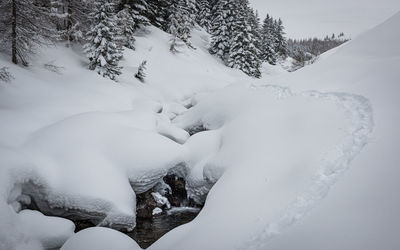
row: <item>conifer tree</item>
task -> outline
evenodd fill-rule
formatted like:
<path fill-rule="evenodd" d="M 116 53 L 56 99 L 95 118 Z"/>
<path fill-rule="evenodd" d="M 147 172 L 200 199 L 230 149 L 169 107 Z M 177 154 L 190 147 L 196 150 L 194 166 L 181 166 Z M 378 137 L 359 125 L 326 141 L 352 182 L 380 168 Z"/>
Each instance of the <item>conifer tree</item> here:
<path fill-rule="evenodd" d="M 223 0 L 218 0 L 215 4 L 212 10 L 212 21 L 210 33 L 211 33 L 211 42 L 209 50 L 210 53 L 215 55 L 220 58 L 221 58 L 226 64 L 229 58 L 229 53 L 233 36 L 233 32 L 234 28 L 237 11 L 236 7 L 237 6 L 233 3 L 237 1 Z"/>
<path fill-rule="evenodd" d="M 134 34 L 135 32 L 135 22 L 133 17 L 133 13 L 132 9 L 130 5 L 125 5 L 123 9 L 122 10 L 118 12 L 117 16 L 118 20 L 118 25 L 120 28 L 122 45 L 130 49 L 134 50 L 135 48 L 134 44 L 135 42 Z"/>
<path fill-rule="evenodd" d="M 287 42 L 285 37 L 283 36 L 285 35 L 284 30 L 283 23 L 281 19 L 279 17 L 279 19 L 274 21 L 274 29 L 275 39 L 274 50 L 278 57 L 282 58 L 282 59 L 287 57 Z"/>
<path fill-rule="evenodd" d="M 20 63 L 23 65 L 27 66 L 29 57 L 34 52 L 36 47 L 51 42 L 55 37 L 55 32 L 51 25 L 50 11 L 49 6 L 45 6 L 38 1 L 32 0 L 1 0 L 0 5 L 0 30 L 2 33 L 0 37 L 0 48 L 1 48 L 11 55 L 12 62 L 16 64 Z"/>
<path fill-rule="evenodd" d="M 150 11 L 146 0 L 122 0 L 120 4 L 119 10 L 120 10 L 124 9 L 127 4 L 131 7 L 130 12 L 131 15 L 134 21 L 134 30 L 148 26 L 150 23 L 148 17 Z"/>
<path fill-rule="evenodd" d="M 188 47 L 193 48 L 190 41 L 191 36 L 191 32 L 193 21 L 191 18 L 190 9 L 189 10 L 188 0 L 175 0 L 170 7 L 170 13 L 168 25 L 168 31 L 171 35 L 171 40 L 170 51 L 174 53 L 178 52 L 178 47 L 182 46 L 182 43 L 186 44 Z"/>
<path fill-rule="evenodd" d="M 257 51 L 257 56 L 262 62 L 261 48 L 261 44 L 262 40 L 261 33 L 260 20 L 257 10 L 256 13 L 253 9 L 249 8 L 248 13 L 248 17 L 251 30 L 252 34 L 254 38 L 254 43 L 256 47 Z"/>
<path fill-rule="evenodd" d="M 55 18 L 55 22 L 59 31 L 61 39 L 70 42 L 79 41 L 83 41 L 83 36 L 87 31 L 89 25 L 88 12 L 90 8 L 90 3 L 85 1 L 77 0 L 51 0 L 51 7 L 52 11 L 51 15 Z"/>
<path fill-rule="evenodd" d="M 118 66 L 119 62 L 122 57 L 122 49 L 118 40 L 118 35 L 120 31 L 117 26 L 116 18 L 114 14 L 114 3 L 110 0 L 97 0 L 92 13 L 90 13 L 92 24 L 91 28 L 87 34 L 87 42 L 84 47 L 90 62 L 89 69 L 94 70 L 102 76 L 115 80 L 117 76 L 121 74 L 121 67 Z"/>
<path fill-rule="evenodd" d="M 170 0 L 148 0 L 148 18 L 151 24 L 166 31 L 167 31 L 168 25 L 168 18 L 169 14 L 168 12 L 168 8 L 170 4 Z"/>
<path fill-rule="evenodd" d="M 232 44 L 230 50 L 228 62 L 228 66 L 239 69 L 248 75 L 259 78 L 261 75 L 260 70 L 261 62 L 259 58 L 259 52 L 256 46 L 256 39 L 249 23 L 250 10 L 247 1 L 236 0 L 235 2 L 236 14 L 237 14 L 234 27 Z"/>
<path fill-rule="evenodd" d="M 207 31 L 210 31 L 211 29 L 211 12 L 210 1 L 208 0 L 199 0 L 198 3 L 198 8 L 199 12 L 197 16 L 197 23 Z"/>
<path fill-rule="evenodd" d="M 146 78 L 146 73 L 145 73 L 147 61 L 145 60 L 139 65 L 137 73 L 136 72 L 135 76 L 139 81 L 144 82 L 145 76 Z"/>
<path fill-rule="evenodd" d="M 274 23 L 273 18 L 268 15 L 265 17 L 261 31 L 261 59 L 265 62 L 267 62 L 272 65 L 275 65 L 277 60 L 276 56 L 275 47 L 276 41 L 275 36 Z"/>

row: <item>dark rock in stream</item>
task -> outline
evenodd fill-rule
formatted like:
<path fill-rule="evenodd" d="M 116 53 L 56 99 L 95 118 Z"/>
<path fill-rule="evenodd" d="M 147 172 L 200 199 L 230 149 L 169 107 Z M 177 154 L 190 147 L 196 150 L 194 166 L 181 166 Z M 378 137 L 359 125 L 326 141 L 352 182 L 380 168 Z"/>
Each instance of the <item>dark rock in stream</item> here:
<path fill-rule="evenodd" d="M 168 199 L 172 206 L 178 207 L 187 205 L 187 197 L 188 197 L 186 189 L 186 182 L 184 178 L 176 176 L 177 175 L 168 175 L 164 177 L 164 182 L 170 186 L 172 191 L 170 194 L 168 193 L 165 195 Z"/>
<path fill-rule="evenodd" d="M 141 219 L 148 219 L 153 217 L 153 210 L 157 207 L 157 203 L 156 202 L 151 194 L 154 190 L 150 190 L 144 193 L 136 195 L 136 217 Z"/>
<path fill-rule="evenodd" d="M 192 136 L 198 133 L 203 132 L 209 130 L 207 129 L 201 124 L 202 125 L 197 125 L 190 128 L 186 129 L 190 136 Z"/>

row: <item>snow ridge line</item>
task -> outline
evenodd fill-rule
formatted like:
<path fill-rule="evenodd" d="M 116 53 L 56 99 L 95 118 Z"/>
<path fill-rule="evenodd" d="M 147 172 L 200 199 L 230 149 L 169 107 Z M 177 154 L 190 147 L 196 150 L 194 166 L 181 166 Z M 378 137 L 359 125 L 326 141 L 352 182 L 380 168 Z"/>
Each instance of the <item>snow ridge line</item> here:
<path fill-rule="evenodd" d="M 248 241 L 237 249 L 265 249 L 268 242 L 271 238 L 278 235 L 292 225 L 298 222 L 310 213 L 318 202 L 328 195 L 330 189 L 337 181 L 344 172 L 350 168 L 350 163 L 363 149 L 369 142 L 370 137 L 374 127 L 373 110 L 370 101 L 365 97 L 358 95 L 346 93 L 323 93 L 316 91 L 308 91 L 300 94 L 304 96 L 309 97 L 331 100 L 342 106 L 351 119 L 351 126 L 347 131 L 349 135 L 342 144 L 331 150 L 338 156 L 330 159 L 325 158 L 318 174 L 313 179 L 311 186 L 301 195 L 296 198 L 296 199 L 277 220 L 266 225 L 264 229 L 256 236 L 253 237 Z M 277 98 L 281 99 L 286 97 L 295 96 L 289 88 L 285 87 L 270 85 L 265 85 L 261 88 L 269 88 L 278 93 Z"/>

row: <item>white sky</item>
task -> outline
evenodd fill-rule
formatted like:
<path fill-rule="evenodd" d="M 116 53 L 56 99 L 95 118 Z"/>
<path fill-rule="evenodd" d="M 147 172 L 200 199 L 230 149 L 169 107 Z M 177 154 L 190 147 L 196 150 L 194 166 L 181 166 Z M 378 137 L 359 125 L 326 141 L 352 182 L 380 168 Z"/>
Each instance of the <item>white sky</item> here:
<path fill-rule="evenodd" d="M 328 34 L 344 32 L 347 36 L 354 37 L 364 31 L 375 26 L 384 21 L 394 14 L 400 11 L 400 0 L 250 0 L 254 8 L 258 10 L 262 20 L 267 13 L 277 18 L 281 17 L 286 28 L 287 37 L 298 38 L 311 37 L 316 36 L 321 37 Z M 392 32 L 400 32 L 400 26 L 398 30 Z"/>

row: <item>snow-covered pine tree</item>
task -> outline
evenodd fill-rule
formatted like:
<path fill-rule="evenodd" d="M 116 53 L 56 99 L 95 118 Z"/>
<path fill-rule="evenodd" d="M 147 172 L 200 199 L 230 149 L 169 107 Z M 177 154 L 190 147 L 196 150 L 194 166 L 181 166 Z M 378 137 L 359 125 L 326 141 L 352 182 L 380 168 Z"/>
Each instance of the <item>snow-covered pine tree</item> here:
<path fill-rule="evenodd" d="M 210 0 L 198 0 L 198 10 L 199 12 L 197 16 L 197 23 L 207 31 L 210 31 L 211 29 L 211 13 Z"/>
<path fill-rule="evenodd" d="M 122 0 L 119 5 L 120 6 L 119 10 L 125 8 L 125 5 L 130 5 L 131 9 L 131 15 L 134 21 L 134 30 L 136 30 L 140 28 L 142 28 L 150 24 L 148 17 L 150 10 L 149 12 L 149 7 L 146 0 Z"/>
<path fill-rule="evenodd" d="M 214 3 L 212 10 L 212 20 L 210 32 L 211 34 L 211 42 L 209 50 L 210 53 L 215 55 L 220 58 L 226 63 L 227 63 L 229 56 L 233 34 L 236 13 L 234 1 L 226 0 L 219 0 Z"/>
<path fill-rule="evenodd" d="M 14 79 L 13 75 L 9 72 L 7 67 L 1 67 L 0 70 L 0 83 L 1 81 L 4 82 L 9 82 L 13 79 Z"/>
<path fill-rule="evenodd" d="M 257 55 L 260 60 L 262 61 L 261 49 L 261 45 L 262 39 L 261 34 L 260 19 L 257 11 L 255 11 L 251 8 L 249 8 L 248 13 L 248 18 L 251 29 L 252 34 L 254 38 L 254 43 L 256 47 L 257 51 Z"/>
<path fill-rule="evenodd" d="M 167 31 L 168 25 L 168 18 L 169 14 L 167 11 L 170 4 L 170 0 L 147 0 L 148 4 L 148 18 L 151 24 L 166 31 Z"/>
<path fill-rule="evenodd" d="M 94 70 L 99 74 L 110 79 L 115 80 L 117 76 L 121 74 L 121 67 L 118 66 L 119 62 L 122 57 L 122 48 L 118 39 L 120 31 L 117 26 L 116 18 L 114 12 L 114 3 L 110 0 L 96 0 L 93 10 L 90 14 L 92 25 L 87 34 L 87 42 L 84 47 L 87 55 L 90 61 L 89 69 Z"/>
<path fill-rule="evenodd" d="M 170 8 L 169 13 L 171 13 L 168 19 L 168 27 L 167 31 L 171 34 L 171 38 L 170 51 L 174 53 L 178 52 L 178 47 L 182 46 L 182 43 L 186 44 L 188 47 L 193 48 L 190 41 L 191 35 L 191 31 L 193 23 L 189 9 L 188 0 L 174 0 Z"/>
<path fill-rule="evenodd" d="M 272 17 L 271 17 L 267 14 L 266 18 L 264 20 L 261 31 L 261 57 L 262 61 L 267 62 L 272 65 L 275 65 L 277 60 L 276 56 L 275 47 L 276 42 L 275 44 L 276 38 L 275 40 L 274 22 Z"/>
<path fill-rule="evenodd" d="M 146 76 L 145 70 L 146 70 L 147 61 L 145 60 L 139 65 L 137 73 L 136 72 L 135 76 L 139 81 L 144 82 L 144 80 Z"/>
<path fill-rule="evenodd" d="M 134 34 L 135 32 L 135 22 L 133 16 L 133 11 L 130 5 L 125 5 L 123 9 L 119 11 L 117 15 L 118 25 L 120 28 L 121 39 L 122 45 L 130 49 L 134 50 L 135 48 L 134 44 L 135 42 Z"/>
<path fill-rule="evenodd" d="M 250 9 L 247 1 L 238 0 L 234 0 L 236 12 L 235 24 L 233 32 L 233 38 L 232 43 L 229 54 L 228 65 L 230 67 L 238 69 L 250 76 L 257 77 L 257 78 L 261 77 L 260 69 L 261 63 L 259 56 L 259 52 L 256 46 L 256 39 L 249 23 Z"/>
<path fill-rule="evenodd" d="M 274 50 L 278 57 L 282 59 L 286 58 L 287 56 L 287 42 L 285 36 L 283 23 L 281 19 L 279 18 L 279 19 L 274 21 L 274 29 L 275 39 Z"/>
<path fill-rule="evenodd" d="M 90 7 L 90 3 L 85 1 L 77 0 L 51 0 L 51 8 L 52 10 L 51 15 L 55 18 L 55 22 L 59 31 L 61 39 L 69 42 L 80 41 L 84 40 L 83 34 L 87 32 L 89 25 L 89 21 L 88 14 Z"/>
<path fill-rule="evenodd" d="M 31 0 L 1 0 L 0 5 L 0 31 L 3 33 L 0 37 L 0 48 L 11 55 L 12 62 L 16 64 L 21 63 L 27 67 L 29 56 L 34 52 L 36 47 L 48 43 L 55 38 L 55 31 L 51 26 L 50 8 L 39 1 Z"/>

